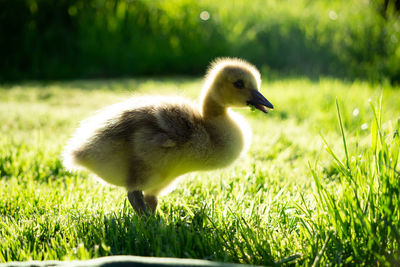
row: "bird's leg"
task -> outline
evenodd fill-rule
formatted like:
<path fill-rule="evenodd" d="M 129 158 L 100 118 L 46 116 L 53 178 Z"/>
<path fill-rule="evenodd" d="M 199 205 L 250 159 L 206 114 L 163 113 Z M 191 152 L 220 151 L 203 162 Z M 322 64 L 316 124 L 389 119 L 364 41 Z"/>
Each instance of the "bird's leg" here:
<path fill-rule="evenodd" d="M 139 214 L 141 214 L 141 215 L 146 213 L 146 205 L 144 201 L 143 192 L 141 191 L 129 191 L 127 197 L 128 195 L 128 199 L 134 210 Z"/>
<path fill-rule="evenodd" d="M 145 200 L 148 209 L 153 213 L 155 213 L 158 202 L 157 197 L 153 195 L 145 195 L 144 198 L 144 202 Z"/>
<path fill-rule="evenodd" d="M 154 215 L 158 202 L 157 197 L 152 195 L 148 195 L 144 196 L 142 191 L 132 191 L 128 192 L 128 198 L 133 208 L 137 213 L 141 215 L 145 215 L 149 213 L 153 213 Z"/>

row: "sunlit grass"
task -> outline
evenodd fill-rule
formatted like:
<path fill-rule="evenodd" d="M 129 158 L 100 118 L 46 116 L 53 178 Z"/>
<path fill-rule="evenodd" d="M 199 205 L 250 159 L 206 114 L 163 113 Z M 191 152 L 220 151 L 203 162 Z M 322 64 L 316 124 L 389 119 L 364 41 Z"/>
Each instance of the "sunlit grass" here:
<path fill-rule="evenodd" d="M 125 190 L 99 183 L 87 173 L 68 173 L 60 163 L 60 154 L 69 136 L 81 120 L 103 106 L 140 94 L 173 94 L 195 98 L 201 86 L 201 79 L 173 78 L 167 79 L 136 79 L 35 83 L 1 86 L 0 94 L 0 262 L 35 259 L 84 259 L 107 255 L 129 254 L 137 255 L 198 258 L 221 261 L 273 265 L 296 263 L 300 265 L 323 264 L 362 264 L 393 263 L 399 260 L 399 170 L 398 165 L 399 147 L 400 89 L 387 86 L 376 86 L 359 82 L 350 83 L 325 78 L 315 82 L 307 79 L 288 79 L 263 83 L 262 92 L 277 108 L 268 115 L 246 109 L 239 110 L 248 120 L 253 129 L 253 143 L 248 154 L 231 167 L 223 170 L 190 174 L 184 177 L 173 192 L 162 197 L 157 215 L 146 219 L 137 217 L 127 201 Z M 338 124 L 338 112 L 335 102 L 337 98 L 342 123 Z M 382 109 L 375 105 L 382 96 Z M 343 126 L 345 142 L 339 125 Z"/>

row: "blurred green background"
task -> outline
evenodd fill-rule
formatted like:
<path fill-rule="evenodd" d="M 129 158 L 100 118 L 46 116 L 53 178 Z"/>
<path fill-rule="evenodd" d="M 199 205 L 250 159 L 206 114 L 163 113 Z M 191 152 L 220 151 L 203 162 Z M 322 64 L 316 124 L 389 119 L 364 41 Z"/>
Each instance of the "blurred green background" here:
<path fill-rule="evenodd" d="M 325 75 L 351 79 L 363 79 L 371 81 L 388 81 L 392 83 L 400 83 L 400 0 L 338 0 L 334 1 L 286 0 L 221 1 L 209 0 L 60 0 L 0 0 L 0 80 L 94 78 L 154 75 L 202 75 L 210 60 L 222 56 L 234 56 L 244 58 L 252 62 L 272 77 L 279 75 L 305 75 L 313 77 Z"/>

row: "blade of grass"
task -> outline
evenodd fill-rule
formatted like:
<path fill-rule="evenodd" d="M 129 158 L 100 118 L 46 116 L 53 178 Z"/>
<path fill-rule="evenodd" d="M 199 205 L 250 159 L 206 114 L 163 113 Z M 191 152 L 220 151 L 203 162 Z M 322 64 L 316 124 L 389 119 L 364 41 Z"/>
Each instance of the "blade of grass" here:
<path fill-rule="evenodd" d="M 338 101 L 336 98 L 336 102 L 337 114 L 338 118 L 341 132 L 343 143 L 344 148 L 346 157 L 346 163 L 347 169 L 350 169 L 349 163 L 349 159 L 347 145 L 344 130 L 341 115 Z"/>

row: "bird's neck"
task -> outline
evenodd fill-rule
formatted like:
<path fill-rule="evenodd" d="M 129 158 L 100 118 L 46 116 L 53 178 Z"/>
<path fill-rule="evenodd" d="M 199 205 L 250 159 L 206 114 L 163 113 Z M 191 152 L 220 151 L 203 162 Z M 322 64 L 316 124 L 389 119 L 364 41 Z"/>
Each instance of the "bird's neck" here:
<path fill-rule="evenodd" d="M 234 161 L 248 144 L 250 139 L 249 128 L 242 117 L 230 110 L 219 105 L 213 101 L 206 101 L 203 105 L 203 124 L 207 134 L 206 141 L 201 145 L 207 144 L 205 154 L 201 159 L 196 161 L 200 169 L 210 169 L 223 167 L 227 166 Z"/>
<path fill-rule="evenodd" d="M 208 119 L 217 117 L 223 115 L 227 116 L 227 108 L 219 103 L 217 102 L 219 101 L 214 100 L 211 94 L 206 94 L 202 100 L 201 113 L 203 117 Z"/>

